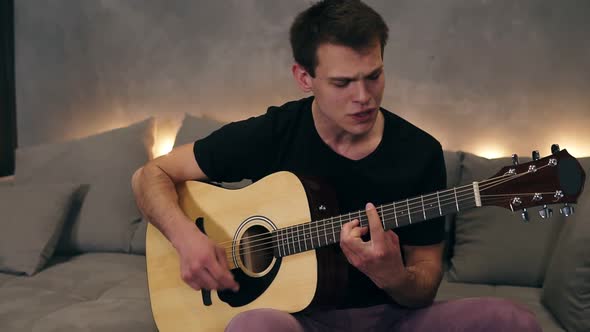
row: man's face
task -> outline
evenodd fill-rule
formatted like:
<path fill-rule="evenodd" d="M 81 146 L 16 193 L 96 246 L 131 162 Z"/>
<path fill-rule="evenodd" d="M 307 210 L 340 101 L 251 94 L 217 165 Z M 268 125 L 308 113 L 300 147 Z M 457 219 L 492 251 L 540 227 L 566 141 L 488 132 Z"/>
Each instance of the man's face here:
<path fill-rule="evenodd" d="M 337 133 L 345 132 L 356 136 L 367 134 L 374 126 L 382 99 L 385 83 L 380 43 L 376 42 L 373 46 L 359 52 L 349 47 L 325 43 L 319 46 L 317 52 L 318 64 L 316 68 L 315 76 L 312 80 L 312 90 L 315 97 L 316 109 L 322 118 L 321 121 Z"/>

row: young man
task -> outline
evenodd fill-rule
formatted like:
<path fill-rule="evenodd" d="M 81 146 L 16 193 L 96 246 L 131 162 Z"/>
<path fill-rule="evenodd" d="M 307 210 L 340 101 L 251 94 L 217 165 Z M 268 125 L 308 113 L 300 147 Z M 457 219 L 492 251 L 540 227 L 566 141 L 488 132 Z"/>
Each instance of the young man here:
<path fill-rule="evenodd" d="M 275 172 L 285 170 L 301 175 L 321 176 L 334 187 L 342 213 L 366 208 L 370 227 L 361 227 L 355 218 L 342 227 L 340 247 L 349 264 L 349 288 L 343 290 L 347 305 L 333 310 L 293 315 L 270 309 L 253 310 L 236 316 L 226 329 L 232 331 L 376 330 L 391 331 L 499 330 L 540 331 L 531 313 L 507 301 L 496 299 L 473 299 L 433 303 L 442 275 L 444 218 L 385 232 L 373 204 L 387 203 L 445 188 L 446 183 L 445 168 L 441 145 L 434 138 L 402 119 L 380 107 L 384 89 L 383 53 L 389 30 L 379 14 L 358 0 L 325 0 L 313 5 L 297 17 L 291 28 L 291 41 L 295 62 L 292 68 L 294 78 L 304 92 L 311 92 L 313 97 L 287 103 L 280 107 L 272 107 L 263 115 L 227 125 L 203 140 L 177 148 L 167 155 L 153 160 L 135 173 L 133 185 L 139 207 L 147 217 L 171 242 L 180 256 L 182 280 L 195 289 L 239 289 L 226 264 L 224 251 L 201 233 L 179 208 L 174 184 L 188 180 L 236 181 L 245 178 L 256 180 Z"/>

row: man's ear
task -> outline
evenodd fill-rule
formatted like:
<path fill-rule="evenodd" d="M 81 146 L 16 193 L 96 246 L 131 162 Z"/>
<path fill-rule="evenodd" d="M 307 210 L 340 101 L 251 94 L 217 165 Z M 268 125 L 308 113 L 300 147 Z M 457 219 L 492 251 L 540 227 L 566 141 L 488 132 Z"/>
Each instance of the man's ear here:
<path fill-rule="evenodd" d="M 292 73 L 297 83 L 303 92 L 307 93 L 312 91 L 313 86 L 312 82 L 312 78 L 310 74 L 299 64 L 298 63 L 294 63 L 292 67 Z"/>

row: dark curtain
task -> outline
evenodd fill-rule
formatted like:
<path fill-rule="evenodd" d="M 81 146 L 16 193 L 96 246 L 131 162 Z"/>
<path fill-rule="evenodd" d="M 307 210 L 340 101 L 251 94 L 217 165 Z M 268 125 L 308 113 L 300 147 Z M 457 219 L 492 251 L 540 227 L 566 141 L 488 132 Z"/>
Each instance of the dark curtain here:
<path fill-rule="evenodd" d="M 14 172 L 14 151 L 16 147 L 16 111 L 15 98 L 14 41 L 14 0 L 0 0 L 0 176 L 12 175 Z"/>

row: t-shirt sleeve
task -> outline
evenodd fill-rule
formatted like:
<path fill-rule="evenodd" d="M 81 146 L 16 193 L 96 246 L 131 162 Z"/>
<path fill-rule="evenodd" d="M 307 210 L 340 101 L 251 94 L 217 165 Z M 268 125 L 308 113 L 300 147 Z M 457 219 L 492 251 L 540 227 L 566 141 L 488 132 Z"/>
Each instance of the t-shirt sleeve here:
<path fill-rule="evenodd" d="M 411 245 L 428 245 L 440 243 L 444 240 L 445 230 L 445 217 L 443 216 L 405 227 L 401 227 L 397 233 L 400 239 L 400 244 Z M 443 152 L 441 145 L 437 142 L 436 147 L 433 151 L 431 160 L 425 168 L 422 185 L 422 194 L 429 194 L 446 188 L 446 170 Z"/>
<path fill-rule="evenodd" d="M 208 136 L 195 142 L 193 148 L 195 158 L 200 167 L 210 180 L 214 181 L 233 182 L 248 179 L 257 180 L 269 173 L 273 161 L 275 145 L 273 141 L 273 124 L 272 115 L 268 112 L 263 115 L 228 124 L 215 131 Z"/>

